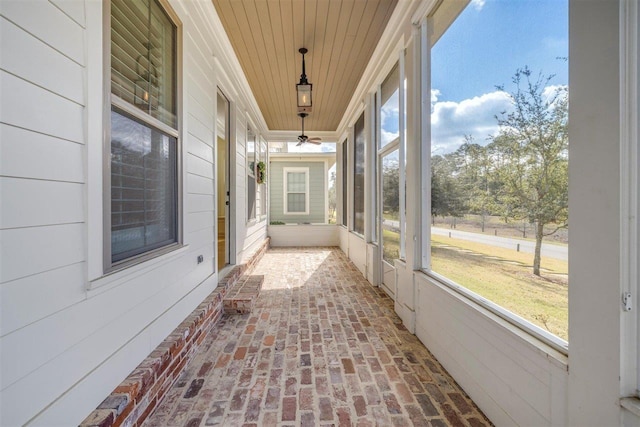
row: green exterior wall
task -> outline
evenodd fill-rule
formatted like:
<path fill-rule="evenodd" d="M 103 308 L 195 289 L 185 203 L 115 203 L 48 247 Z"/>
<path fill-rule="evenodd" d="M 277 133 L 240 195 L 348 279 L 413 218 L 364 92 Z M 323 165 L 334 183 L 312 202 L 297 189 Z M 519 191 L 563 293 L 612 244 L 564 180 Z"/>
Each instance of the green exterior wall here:
<path fill-rule="evenodd" d="M 269 180 L 270 196 L 270 222 L 279 221 L 286 223 L 325 223 L 325 216 L 327 209 L 325 202 L 325 191 L 327 177 L 325 175 L 325 161 L 294 162 L 288 161 L 272 160 L 270 163 L 270 176 Z M 283 183 L 283 168 L 309 168 L 309 215 L 284 214 Z"/>

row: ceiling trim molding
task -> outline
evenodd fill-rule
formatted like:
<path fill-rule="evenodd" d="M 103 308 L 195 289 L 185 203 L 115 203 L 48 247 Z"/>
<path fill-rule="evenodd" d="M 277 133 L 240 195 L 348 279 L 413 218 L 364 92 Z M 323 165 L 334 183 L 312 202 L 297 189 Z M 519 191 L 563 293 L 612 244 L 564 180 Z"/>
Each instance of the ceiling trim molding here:
<path fill-rule="evenodd" d="M 429 15 L 434 11 L 435 7 L 438 3 L 438 0 L 422 0 L 422 1 L 413 14 L 411 20 L 412 24 L 417 25 L 421 23 L 423 19 Z M 465 0 L 467 4 L 470 0 Z"/>
<path fill-rule="evenodd" d="M 217 88 L 221 90 L 225 96 L 230 101 L 234 101 L 238 99 L 239 95 L 237 89 L 229 77 L 220 61 L 219 57 L 214 56 L 213 60 L 214 64 L 214 71 L 216 79 Z"/>
<path fill-rule="evenodd" d="M 349 133 L 347 132 L 350 130 L 346 129 L 345 131 L 340 134 L 339 138 L 337 138 L 336 143 L 336 144 L 340 145 L 345 142 L 347 141 Z"/>
<path fill-rule="evenodd" d="M 197 2 L 197 6 L 202 14 L 209 31 L 209 36 L 213 43 L 212 49 L 215 61 L 218 66 L 217 71 L 224 77 L 218 80 L 224 85 L 221 89 L 230 100 L 235 102 L 237 106 L 247 111 L 252 120 L 256 125 L 258 133 L 265 133 L 269 131 L 263 115 L 252 92 L 247 79 L 232 46 L 228 36 L 211 0 L 206 2 Z"/>

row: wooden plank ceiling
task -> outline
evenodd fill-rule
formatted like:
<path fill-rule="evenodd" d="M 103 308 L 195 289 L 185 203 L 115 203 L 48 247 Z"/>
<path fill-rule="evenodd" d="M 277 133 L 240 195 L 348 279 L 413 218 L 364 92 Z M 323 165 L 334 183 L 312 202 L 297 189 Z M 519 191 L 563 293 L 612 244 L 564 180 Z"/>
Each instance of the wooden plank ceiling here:
<path fill-rule="evenodd" d="M 295 85 L 300 80 L 302 56 L 297 50 L 305 46 L 309 52 L 305 55 L 307 79 L 313 84 L 313 112 L 305 120 L 305 131 L 335 131 L 345 111 L 368 62 L 394 10 L 397 0 L 213 0 L 214 4 L 270 130 L 299 130 L 301 122 L 297 114 Z"/>

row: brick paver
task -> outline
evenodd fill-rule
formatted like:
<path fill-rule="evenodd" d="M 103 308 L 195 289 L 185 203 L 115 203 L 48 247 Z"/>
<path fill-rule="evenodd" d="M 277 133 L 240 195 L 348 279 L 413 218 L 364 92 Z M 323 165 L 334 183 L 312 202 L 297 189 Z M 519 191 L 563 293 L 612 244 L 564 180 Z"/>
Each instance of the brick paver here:
<path fill-rule="evenodd" d="M 393 302 L 382 290 L 372 287 L 338 248 L 277 248 L 268 250 L 253 272 L 266 278 L 252 313 L 243 315 L 224 315 L 205 340 L 200 350 L 144 426 L 177 426 L 181 427 L 218 426 L 480 426 L 492 425 L 417 338 L 406 330 L 393 310 Z"/>

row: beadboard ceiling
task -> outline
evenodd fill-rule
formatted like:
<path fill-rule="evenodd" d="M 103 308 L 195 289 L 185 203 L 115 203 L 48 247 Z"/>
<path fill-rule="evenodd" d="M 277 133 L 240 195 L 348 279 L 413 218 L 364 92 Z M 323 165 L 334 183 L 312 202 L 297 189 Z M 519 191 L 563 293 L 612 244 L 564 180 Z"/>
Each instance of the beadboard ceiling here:
<path fill-rule="evenodd" d="M 313 112 L 305 120 L 305 131 L 335 131 L 343 115 L 370 58 L 396 5 L 396 0 L 214 0 L 214 4 L 268 126 L 270 130 L 300 130 L 300 120 L 297 113 L 295 85 L 300 80 L 302 56 L 297 50 L 305 46 L 309 51 L 305 56 L 307 78 L 313 85 Z"/>

